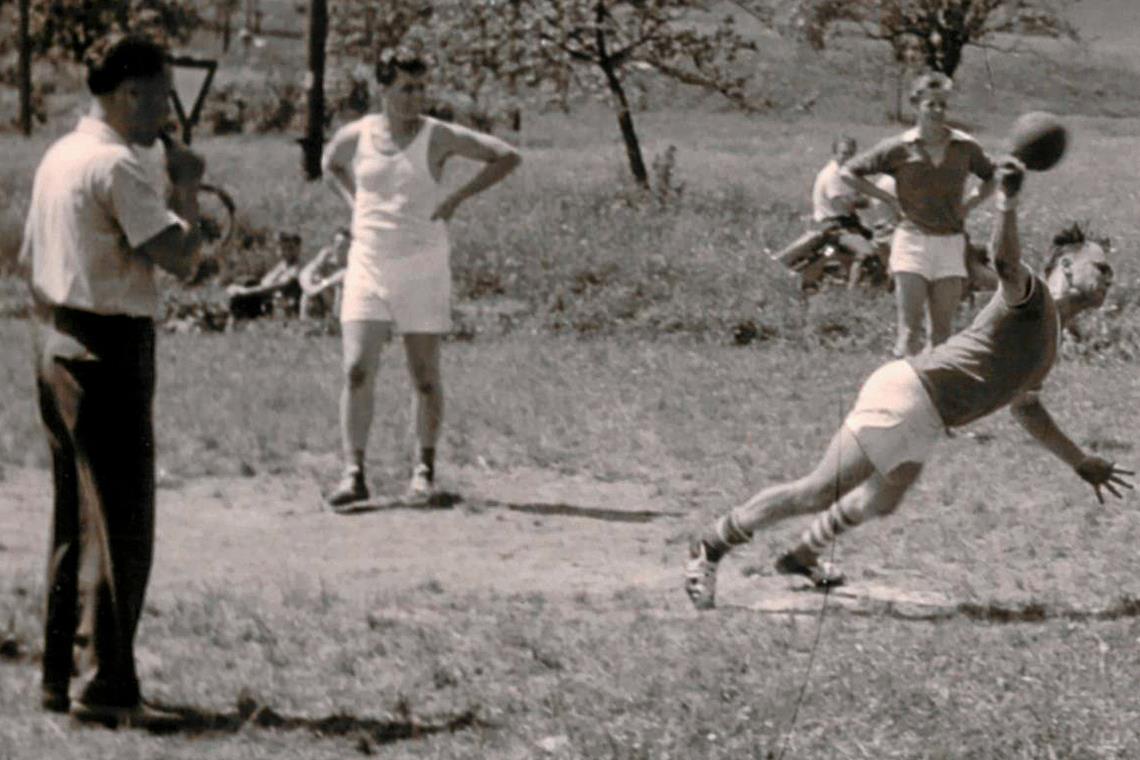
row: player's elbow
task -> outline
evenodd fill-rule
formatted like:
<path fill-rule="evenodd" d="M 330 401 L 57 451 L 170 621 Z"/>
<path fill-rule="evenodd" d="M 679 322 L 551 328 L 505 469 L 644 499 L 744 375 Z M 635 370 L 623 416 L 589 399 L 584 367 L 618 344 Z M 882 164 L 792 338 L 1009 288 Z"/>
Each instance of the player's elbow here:
<path fill-rule="evenodd" d="M 1037 421 L 1041 419 L 1045 413 L 1044 408 L 1035 396 L 1028 396 L 1013 400 L 1009 408 L 1011 414 L 1017 422 L 1028 429 L 1032 429 Z"/>
<path fill-rule="evenodd" d="M 513 148 L 508 148 L 508 150 L 502 154 L 497 159 L 501 166 L 504 175 L 509 174 L 518 168 L 522 162 L 522 157 L 520 152 Z"/>

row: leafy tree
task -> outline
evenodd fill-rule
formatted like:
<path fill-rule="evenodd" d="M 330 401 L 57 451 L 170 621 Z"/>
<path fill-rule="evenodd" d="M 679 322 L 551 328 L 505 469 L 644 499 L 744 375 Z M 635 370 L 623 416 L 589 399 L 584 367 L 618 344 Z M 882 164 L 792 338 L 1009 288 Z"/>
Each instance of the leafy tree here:
<path fill-rule="evenodd" d="M 168 41 L 186 41 L 200 20 L 193 0 L 124 0 L 120 2 L 92 2 L 88 0 L 44 0 L 31 3 L 30 34 L 32 49 L 35 54 L 81 61 L 90 45 L 113 29 L 142 30 Z"/>
<path fill-rule="evenodd" d="M 779 0 L 741 0 L 738 5 L 764 18 L 777 18 L 783 26 L 792 28 L 814 49 L 823 49 L 830 33 L 842 24 L 854 25 L 866 37 L 887 42 L 899 63 L 917 57 L 929 68 L 954 76 L 967 46 L 986 46 L 999 34 L 1077 39 L 1077 31 L 1063 13 L 1073 0 L 794 0 L 784 3 Z"/>
<path fill-rule="evenodd" d="M 525 25 L 538 41 L 542 64 L 528 72 L 532 81 L 566 81 L 569 70 L 586 71 L 575 81 L 593 90 L 609 93 L 626 149 L 630 169 L 637 183 L 647 187 L 649 182 L 624 84 L 631 69 L 651 70 L 675 81 L 715 91 L 742 108 L 752 108 L 745 90 L 747 79 L 740 59 L 745 52 L 755 50 L 755 44 L 737 33 L 732 15 L 711 24 L 703 24 L 703 4 L 689 0 L 525 0 Z"/>
<path fill-rule="evenodd" d="M 645 187 L 650 181 L 633 121 L 626 83 L 631 70 L 652 71 L 676 81 L 716 91 L 738 106 L 751 108 L 745 89 L 747 67 L 740 64 L 741 54 L 754 49 L 753 43 L 737 33 L 732 16 L 709 21 L 699 0 L 483 0 L 479 2 L 430 3 L 426 0 L 392 0 L 366 13 L 367 0 L 341 0 L 333 12 L 331 49 L 342 55 L 371 59 L 380 48 L 413 45 L 422 47 L 432 58 L 436 81 L 447 97 L 468 100 L 468 118 L 485 128 L 505 110 L 517 129 L 522 87 L 534 94 L 552 88 L 564 99 L 571 87 L 608 96 L 613 104 L 633 177 Z"/>
<path fill-rule="evenodd" d="M 521 43 L 520 0 L 493 0 L 457 3 L 432 3 L 425 0 L 395 0 L 379 5 L 367 0 L 340 0 L 332 8 L 330 50 L 342 58 L 372 62 L 383 51 L 402 47 L 420 50 L 431 63 L 434 87 L 449 112 L 462 103 L 467 118 L 481 128 L 491 128 L 495 115 L 504 109 L 503 89 L 510 91 L 524 69 L 527 47 Z"/>

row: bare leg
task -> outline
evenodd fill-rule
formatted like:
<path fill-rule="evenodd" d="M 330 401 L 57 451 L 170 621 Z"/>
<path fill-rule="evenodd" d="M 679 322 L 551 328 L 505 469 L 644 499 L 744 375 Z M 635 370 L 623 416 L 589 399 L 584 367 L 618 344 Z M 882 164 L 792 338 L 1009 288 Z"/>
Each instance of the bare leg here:
<path fill-rule="evenodd" d="M 929 285 L 930 302 L 931 344 L 937 345 L 946 341 L 952 333 L 954 316 L 962 297 L 964 283 L 964 279 L 960 277 L 940 278 Z"/>
<path fill-rule="evenodd" d="M 928 299 L 928 283 L 922 276 L 907 272 L 896 272 L 894 276 L 896 285 L 895 291 L 898 317 L 898 335 L 894 354 L 899 357 L 915 355 L 921 352 L 925 344 L 923 322 Z"/>
<path fill-rule="evenodd" d="M 819 515 L 803 533 L 798 543 L 790 552 L 803 565 L 811 565 L 816 563 L 820 555 L 840 534 L 861 524 L 865 519 L 885 517 L 895 511 L 910 488 L 919 477 L 923 466 L 918 463 L 904 463 L 893 471 L 889 479 L 876 472 L 859 486 L 848 493 L 825 512 Z"/>
<path fill-rule="evenodd" d="M 841 426 L 832 439 L 826 451 L 813 471 L 807 476 L 791 482 L 768 487 L 754 496 L 747 502 L 724 515 L 706 529 L 700 539 L 706 548 L 709 561 L 716 562 L 735 545 L 747 543 L 755 530 L 767 527 L 792 517 L 820 512 L 875 473 L 874 467 L 858 445 L 851 431 L 845 426 Z"/>
<path fill-rule="evenodd" d="M 802 259 L 806 257 L 820 245 L 827 236 L 823 233 L 812 229 L 803 234 L 789 245 L 772 257 L 791 269 Z"/>
<path fill-rule="evenodd" d="M 380 355 L 385 344 L 391 339 L 392 327 L 391 322 L 367 321 L 349 321 L 342 323 L 343 366 L 344 382 L 340 405 L 340 418 L 344 459 L 347 466 L 362 466 L 373 415 L 375 378 L 378 372 Z"/>
<path fill-rule="evenodd" d="M 690 558 L 685 570 L 685 589 L 690 599 L 699 610 L 715 606 L 717 565 L 720 559 L 735 545 L 747 543 L 756 529 L 767 527 L 790 517 L 820 512 L 858 487 L 875 474 L 874 467 L 858 445 L 851 431 L 842 425 L 832 439 L 827 450 L 813 471 L 807 476 L 792 482 L 766 488 L 747 502 L 721 517 L 706 529 L 700 538 L 690 544 Z M 798 568 L 794 570 L 779 569 L 782 572 L 804 572 L 811 568 Z"/>
<path fill-rule="evenodd" d="M 441 337 L 437 334 L 409 334 L 404 336 L 404 342 L 409 370 L 414 389 L 415 420 L 417 439 L 421 450 L 435 448 L 441 426 L 444 406 L 440 356 Z"/>

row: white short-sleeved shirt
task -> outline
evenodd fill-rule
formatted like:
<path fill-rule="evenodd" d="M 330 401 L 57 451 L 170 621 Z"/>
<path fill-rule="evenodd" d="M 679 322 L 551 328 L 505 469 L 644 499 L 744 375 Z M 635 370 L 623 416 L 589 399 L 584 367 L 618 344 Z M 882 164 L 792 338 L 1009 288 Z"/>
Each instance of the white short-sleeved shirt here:
<path fill-rule="evenodd" d="M 90 117 L 82 117 L 75 130 L 59 139 L 49 148 L 36 171 L 20 257 L 31 265 L 33 284 L 39 296 L 54 304 L 97 313 L 155 317 L 159 307 L 152 260 L 134 250 L 171 226 L 184 223 L 168 209 L 145 165 L 132 147 L 104 121 Z"/>
<path fill-rule="evenodd" d="M 818 174 L 814 183 L 812 196 L 814 209 L 813 218 L 815 222 L 822 222 L 831 218 L 847 216 L 854 212 L 854 204 L 859 194 L 840 178 L 840 166 L 836 160 L 832 159 Z"/>

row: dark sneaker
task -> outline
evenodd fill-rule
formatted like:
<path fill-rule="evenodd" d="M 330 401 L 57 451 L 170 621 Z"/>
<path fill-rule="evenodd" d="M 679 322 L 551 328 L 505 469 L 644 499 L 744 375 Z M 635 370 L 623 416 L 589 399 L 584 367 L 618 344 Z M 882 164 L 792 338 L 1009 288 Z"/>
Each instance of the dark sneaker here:
<path fill-rule="evenodd" d="M 686 565 L 684 576 L 686 593 L 696 609 L 701 610 L 711 609 L 715 607 L 716 586 L 718 564 L 708 558 L 706 545 L 699 539 L 694 539 L 690 546 L 690 558 Z"/>
<path fill-rule="evenodd" d="M 370 496 L 363 470 L 358 468 L 348 468 L 337 485 L 326 497 L 326 503 L 335 510 L 339 508 L 350 506 L 357 502 L 367 500 Z"/>
<path fill-rule="evenodd" d="M 778 573 L 785 575 L 800 575 L 809 579 L 816 588 L 834 587 L 843 585 L 845 581 L 845 576 L 837 566 L 830 562 L 816 560 L 812 562 L 807 562 L 802 559 L 794 552 L 787 552 L 776 560 L 775 568 Z"/>
<path fill-rule="evenodd" d="M 66 687 L 57 689 L 55 688 L 44 688 L 41 695 L 41 707 L 46 711 L 58 713 L 68 713 L 70 708 L 70 701 Z"/>
<path fill-rule="evenodd" d="M 73 719 L 79 722 L 101 725 L 111 729 L 134 728 L 157 732 L 174 730 L 180 727 L 184 721 L 180 715 L 148 705 L 142 702 L 130 707 L 105 705 L 77 701 L 72 702 L 70 713 Z"/>

